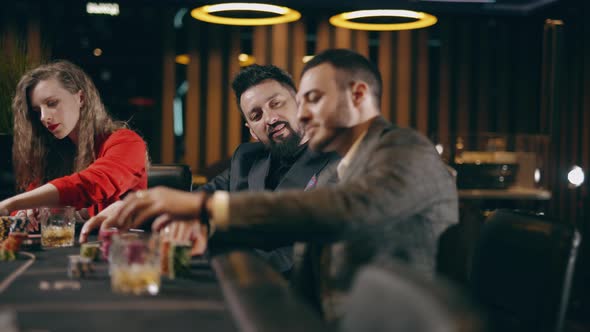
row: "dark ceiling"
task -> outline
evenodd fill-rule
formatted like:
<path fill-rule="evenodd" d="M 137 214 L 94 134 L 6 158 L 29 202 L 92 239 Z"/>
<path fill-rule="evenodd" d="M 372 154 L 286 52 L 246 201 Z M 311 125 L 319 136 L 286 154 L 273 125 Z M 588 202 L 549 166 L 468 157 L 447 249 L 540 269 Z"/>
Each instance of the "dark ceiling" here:
<path fill-rule="evenodd" d="M 552 5 L 556 5 L 561 0 L 364 0 L 360 1 L 344 0 L 260 0 L 259 2 L 267 2 L 275 4 L 284 5 L 300 10 L 339 11 L 366 9 L 411 9 L 437 13 L 461 14 L 516 15 L 528 15 L 534 13 L 538 10 Z M 201 5 L 226 2 L 237 2 L 237 0 L 166 0 L 165 3 L 172 3 L 193 8 Z M 151 1 L 163 3 L 161 1 L 151 0 Z"/>

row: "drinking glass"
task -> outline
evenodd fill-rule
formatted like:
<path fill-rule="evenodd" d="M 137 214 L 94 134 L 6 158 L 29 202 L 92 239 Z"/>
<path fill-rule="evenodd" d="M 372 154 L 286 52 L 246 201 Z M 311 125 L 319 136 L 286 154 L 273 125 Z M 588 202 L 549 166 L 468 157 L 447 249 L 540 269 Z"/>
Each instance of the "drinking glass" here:
<path fill-rule="evenodd" d="M 39 214 L 39 220 L 41 224 L 41 243 L 44 248 L 66 247 L 70 247 L 74 245 L 75 233 L 75 209 L 69 205 L 65 207 L 54 207 L 50 208 L 46 207 L 40 209 Z"/>
<path fill-rule="evenodd" d="M 132 232 L 130 233 L 124 233 L 114 234 L 112 243 L 109 250 L 109 270 L 111 277 L 111 286 L 113 291 L 117 293 L 141 295 L 146 294 L 154 295 L 158 294 L 161 284 L 159 242 L 159 237 L 155 234 L 152 235 Z"/>

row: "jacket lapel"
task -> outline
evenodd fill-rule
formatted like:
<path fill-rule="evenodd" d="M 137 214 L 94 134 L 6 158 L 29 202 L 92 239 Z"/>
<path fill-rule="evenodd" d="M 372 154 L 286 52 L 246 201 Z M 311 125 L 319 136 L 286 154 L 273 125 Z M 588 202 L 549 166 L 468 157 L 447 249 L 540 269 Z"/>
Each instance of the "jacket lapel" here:
<path fill-rule="evenodd" d="M 340 181 L 345 182 L 349 179 L 358 176 L 363 172 L 372 152 L 373 154 L 374 147 L 378 142 L 383 133 L 383 131 L 391 125 L 388 121 L 381 116 L 379 116 L 374 119 L 369 127 L 365 136 L 361 142 L 348 168 L 343 173 Z"/>
<path fill-rule="evenodd" d="M 267 154 L 266 158 L 262 158 L 255 161 L 252 167 L 251 171 L 248 175 L 248 187 L 250 191 L 265 191 L 265 181 L 269 171 L 270 167 L 270 154 Z"/>
<path fill-rule="evenodd" d="M 330 160 L 335 159 L 330 155 L 316 153 L 307 148 L 306 149 L 301 157 L 297 159 L 285 175 L 281 182 L 277 186 L 276 191 L 288 189 L 304 189 L 311 178 L 322 170 Z"/>

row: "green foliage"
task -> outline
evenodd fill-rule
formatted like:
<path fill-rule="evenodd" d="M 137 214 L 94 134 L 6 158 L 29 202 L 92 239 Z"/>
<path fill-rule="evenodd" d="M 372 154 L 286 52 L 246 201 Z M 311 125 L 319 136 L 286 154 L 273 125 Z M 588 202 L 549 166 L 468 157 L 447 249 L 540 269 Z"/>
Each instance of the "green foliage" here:
<path fill-rule="evenodd" d="M 26 47 L 22 41 L 10 42 L 6 39 L 0 39 L 0 133 L 12 133 L 12 110 L 11 106 L 17 84 L 21 76 L 29 69 L 39 64 L 30 60 L 27 54 Z"/>

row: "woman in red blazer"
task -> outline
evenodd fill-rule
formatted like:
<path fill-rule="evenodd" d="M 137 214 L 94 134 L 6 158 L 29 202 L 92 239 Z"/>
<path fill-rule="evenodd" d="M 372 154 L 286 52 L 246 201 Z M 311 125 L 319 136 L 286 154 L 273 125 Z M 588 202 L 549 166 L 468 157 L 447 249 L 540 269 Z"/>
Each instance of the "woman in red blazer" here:
<path fill-rule="evenodd" d="M 126 128 L 126 124 L 114 121 L 107 113 L 96 88 L 89 76 L 77 66 L 67 61 L 58 61 L 35 68 L 22 76 L 13 99 L 14 129 L 13 160 L 17 186 L 23 192 L 0 202 L 0 215 L 16 211 L 27 214 L 36 228 L 35 208 L 46 206 L 73 206 L 87 216 L 94 215 L 129 192 L 147 188 L 146 164 L 148 160 L 145 141 L 137 134 Z"/>

